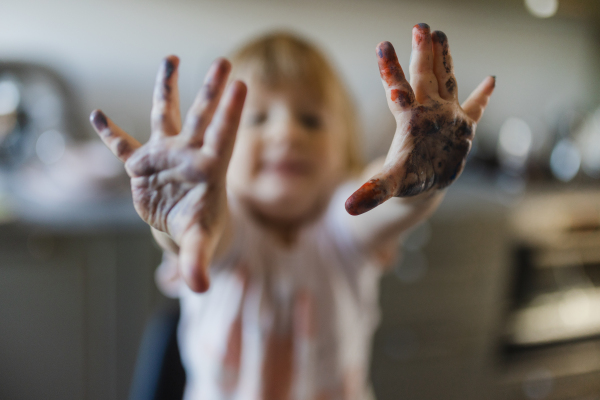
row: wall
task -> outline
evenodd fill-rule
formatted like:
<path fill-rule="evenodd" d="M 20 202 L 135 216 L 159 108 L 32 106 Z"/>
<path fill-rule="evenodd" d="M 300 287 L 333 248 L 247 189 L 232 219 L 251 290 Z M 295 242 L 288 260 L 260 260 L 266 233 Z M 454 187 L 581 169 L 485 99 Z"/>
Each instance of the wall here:
<path fill-rule="evenodd" d="M 374 48 L 379 41 L 390 40 L 396 47 L 401 63 L 406 66 L 409 58 L 411 25 L 424 21 L 448 34 L 455 62 L 461 101 L 488 74 L 498 75 L 498 88 L 478 132 L 484 146 L 493 146 L 501 123 L 509 116 L 523 117 L 531 123 L 537 141 L 544 137 L 562 108 L 580 104 L 587 108 L 594 93 L 596 69 L 593 60 L 597 52 L 591 30 L 580 21 L 561 18 L 538 20 L 527 14 L 521 2 L 490 2 L 456 3 L 392 1 L 252 1 L 230 0 L 216 2 L 183 0 L 173 1 L 108 0 L 100 2 L 22 0 L 18 2 L 4 2 L 0 16 L 0 59 L 36 61 L 51 65 L 67 78 L 74 88 L 80 102 L 82 119 L 94 108 L 102 108 L 120 124 L 138 138 L 146 138 L 149 132 L 148 118 L 154 78 L 158 64 L 164 55 L 172 53 L 181 56 L 181 89 L 184 107 L 189 105 L 211 60 L 230 51 L 236 46 L 255 35 L 273 28 L 289 28 L 317 41 L 339 68 L 350 86 L 360 108 L 366 140 L 366 152 L 368 156 L 385 151 L 393 130 L 393 121 L 388 112 L 377 69 Z"/>

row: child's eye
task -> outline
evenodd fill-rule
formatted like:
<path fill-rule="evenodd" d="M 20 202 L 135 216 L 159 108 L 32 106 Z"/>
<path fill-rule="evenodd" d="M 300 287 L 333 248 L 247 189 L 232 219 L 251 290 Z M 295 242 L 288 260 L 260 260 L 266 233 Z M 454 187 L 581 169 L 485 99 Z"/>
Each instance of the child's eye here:
<path fill-rule="evenodd" d="M 251 115 L 249 119 L 249 125 L 254 126 L 259 126 L 266 122 L 267 118 L 267 114 L 265 113 L 258 113 Z"/>
<path fill-rule="evenodd" d="M 321 128 L 322 126 L 322 119 L 319 115 L 315 114 L 301 114 L 299 117 L 300 123 L 306 128 L 310 130 L 317 130 Z"/>

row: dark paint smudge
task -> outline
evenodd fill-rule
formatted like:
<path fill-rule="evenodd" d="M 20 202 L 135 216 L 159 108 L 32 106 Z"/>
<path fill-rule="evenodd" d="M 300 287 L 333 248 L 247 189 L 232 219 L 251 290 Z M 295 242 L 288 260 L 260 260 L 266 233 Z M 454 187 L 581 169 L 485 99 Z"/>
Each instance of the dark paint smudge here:
<path fill-rule="evenodd" d="M 121 139 L 117 145 L 117 156 L 120 157 L 130 154 L 132 152 L 132 148 L 131 147 L 127 141 L 123 139 Z"/>
<path fill-rule="evenodd" d="M 433 39 L 434 43 L 438 43 L 443 46 L 445 46 L 447 43 L 447 36 L 444 32 L 440 31 L 434 31 L 432 35 L 432 41 Z"/>
<path fill-rule="evenodd" d="M 451 66 L 447 59 L 448 53 L 448 49 L 444 49 L 442 53 L 443 59 L 444 60 L 442 60 L 445 71 L 449 74 L 451 71 Z"/>
<path fill-rule="evenodd" d="M 381 78 L 390 86 L 400 83 L 405 80 L 404 74 L 399 64 L 395 50 L 393 46 L 390 42 L 382 42 L 377 49 L 378 58 L 378 62 Z"/>
<path fill-rule="evenodd" d="M 204 93 L 204 97 L 205 99 L 210 101 L 214 99 L 216 97 L 217 93 L 217 87 L 211 79 L 205 86 Z"/>
<path fill-rule="evenodd" d="M 456 128 L 455 133 L 456 131 L 456 136 L 461 139 L 464 138 L 471 138 L 473 135 L 473 126 L 465 121 L 461 121 Z"/>
<path fill-rule="evenodd" d="M 451 73 L 452 67 L 450 61 L 448 61 L 449 47 L 447 37 L 445 33 L 441 31 L 435 31 L 432 35 L 433 42 L 442 46 L 442 62 L 446 73 Z"/>
<path fill-rule="evenodd" d="M 455 79 L 451 77 L 451 78 L 446 81 L 445 86 L 447 90 L 450 94 L 454 94 L 455 89 L 456 87 L 456 83 Z"/>
<path fill-rule="evenodd" d="M 163 97 L 166 97 L 170 95 L 172 90 L 171 86 L 170 79 L 175 71 L 176 70 L 176 66 L 171 60 L 167 59 L 164 62 L 164 67 L 163 90 Z"/>
<path fill-rule="evenodd" d="M 413 139 L 413 148 L 407 160 L 405 172 L 395 196 L 401 197 L 414 196 L 435 187 L 440 189 L 448 186 L 455 180 L 462 170 L 467 155 L 470 150 L 473 131 L 473 125 L 461 118 L 451 119 L 434 111 L 440 107 L 432 106 L 419 106 L 411 118 L 409 133 Z"/>
<path fill-rule="evenodd" d="M 391 100 L 397 103 L 402 107 L 408 107 L 414 104 L 415 99 L 414 94 L 412 91 L 401 90 L 397 89 L 391 89 Z"/>
<path fill-rule="evenodd" d="M 100 111 L 96 111 L 92 116 L 92 122 L 96 128 L 96 129 L 100 131 L 104 131 L 108 126 L 108 122 L 106 116 Z"/>
<path fill-rule="evenodd" d="M 167 59 L 165 61 L 165 79 L 170 79 L 172 75 L 175 70 L 175 65 L 171 60 Z"/>
<path fill-rule="evenodd" d="M 451 117 L 441 112 L 441 104 L 435 101 L 429 106 L 420 105 L 413 108 L 408 130 L 412 143 L 412 149 L 405 162 L 402 176 L 389 177 L 399 183 L 398 187 L 391 193 L 388 185 L 378 179 L 367 182 L 346 201 L 346 210 L 353 215 L 359 215 L 381 204 L 391 196 L 402 197 L 414 196 L 434 188 L 439 189 L 447 187 L 459 176 L 463 169 L 466 161 L 466 157 L 470 150 L 474 127 L 472 123 L 460 116 Z"/>
<path fill-rule="evenodd" d="M 431 39 L 430 28 L 428 24 L 424 23 L 420 23 L 415 25 L 413 28 L 414 29 L 416 28 L 417 31 L 414 36 L 417 45 L 420 45 L 424 40 L 426 44 L 430 43 Z"/>

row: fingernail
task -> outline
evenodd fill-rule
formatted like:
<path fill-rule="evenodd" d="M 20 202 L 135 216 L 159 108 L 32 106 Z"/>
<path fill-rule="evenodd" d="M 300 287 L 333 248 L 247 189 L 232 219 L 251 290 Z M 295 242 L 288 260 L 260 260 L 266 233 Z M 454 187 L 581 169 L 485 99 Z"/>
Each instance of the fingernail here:
<path fill-rule="evenodd" d="M 445 33 L 441 31 L 434 31 L 432 35 L 433 41 L 439 43 L 441 43 L 443 46 L 447 41 L 447 37 Z"/>
<path fill-rule="evenodd" d="M 222 79 L 226 73 L 228 73 L 229 68 L 229 64 L 228 60 L 221 58 L 214 60 L 210 66 L 208 71 L 205 77 L 204 82 L 206 84 L 211 82 L 216 79 Z"/>
<path fill-rule="evenodd" d="M 390 195 L 385 187 L 379 179 L 372 179 L 363 185 L 345 201 L 345 207 L 348 213 L 352 215 L 360 215 L 376 207 L 391 197 Z"/>
<path fill-rule="evenodd" d="M 90 120 L 94 126 L 98 131 L 102 131 L 106 129 L 108 125 L 108 124 L 107 120 L 104 114 L 99 110 L 94 110 L 90 116 Z"/>
<path fill-rule="evenodd" d="M 215 61 L 215 62 L 217 66 L 217 71 L 220 73 L 225 73 L 227 70 L 229 66 L 229 62 L 225 59 L 221 58 Z"/>
<path fill-rule="evenodd" d="M 393 45 L 388 41 L 384 41 L 379 44 L 377 49 L 377 53 L 380 58 L 389 57 L 395 52 Z"/>
<path fill-rule="evenodd" d="M 169 80 L 175 70 L 175 65 L 171 60 L 167 59 L 165 61 L 165 78 Z"/>
<path fill-rule="evenodd" d="M 416 28 L 418 32 L 414 32 L 413 37 L 413 46 L 418 45 L 416 46 L 421 45 L 422 42 L 425 41 L 425 43 L 431 43 L 430 26 L 424 23 L 419 23 L 414 26 L 413 29 Z"/>
<path fill-rule="evenodd" d="M 234 91 L 231 96 L 234 96 L 239 99 L 244 99 L 247 93 L 247 87 L 246 85 L 243 81 L 237 80 L 235 82 L 234 80 L 235 86 Z"/>

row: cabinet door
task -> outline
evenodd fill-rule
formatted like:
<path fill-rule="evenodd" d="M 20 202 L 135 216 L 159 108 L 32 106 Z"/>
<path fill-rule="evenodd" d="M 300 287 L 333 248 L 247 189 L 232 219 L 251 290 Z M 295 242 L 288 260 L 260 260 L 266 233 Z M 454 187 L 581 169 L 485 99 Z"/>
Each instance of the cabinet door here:
<path fill-rule="evenodd" d="M 11 235 L 0 235 L 0 399 L 84 399 L 85 360 L 84 353 L 84 273 L 78 252 L 65 251 L 64 242 L 56 238 L 11 230 Z"/>
<path fill-rule="evenodd" d="M 148 229 L 127 231 L 38 233 L 36 229 L 0 226 L 0 399 L 63 399 L 112 400 L 127 398 L 139 345 L 146 321 L 161 298 L 154 284 L 153 273 L 160 259 L 160 252 L 154 244 Z"/>

